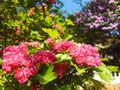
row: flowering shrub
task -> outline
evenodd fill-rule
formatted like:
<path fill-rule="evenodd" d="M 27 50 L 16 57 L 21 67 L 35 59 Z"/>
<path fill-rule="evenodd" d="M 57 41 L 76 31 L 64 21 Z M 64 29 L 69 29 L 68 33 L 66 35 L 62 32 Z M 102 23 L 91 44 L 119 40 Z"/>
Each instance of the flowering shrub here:
<path fill-rule="evenodd" d="M 2 0 L 0 3 L 0 31 L 1 35 L 0 40 L 0 56 L 1 54 L 0 63 L 1 67 L 0 74 L 0 90 L 51 90 L 51 88 L 54 90 L 78 90 L 83 87 L 86 90 L 90 90 L 92 87 L 97 89 L 100 87 L 96 84 L 102 84 L 93 78 L 95 70 L 101 78 L 106 81 L 113 79 L 109 70 L 106 65 L 102 62 L 98 50 L 90 44 L 81 44 L 77 42 L 74 42 L 76 35 L 73 34 L 73 29 L 74 23 L 70 19 L 66 18 L 61 18 L 60 16 L 52 13 L 58 12 L 51 9 L 52 4 L 56 3 L 60 0 L 22 0 L 24 1 L 18 0 Z M 84 40 L 82 36 L 81 39 Z"/>
<path fill-rule="evenodd" d="M 17 46 L 10 46 L 6 47 L 3 51 L 2 70 L 8 75 L 12 75 L 13 78 L 14 76 L 14 81 L 17 83 L 24 84 L 27 86 L 31 86 L 32 88 L 32 84 L 34 84 L 41 87 L 38 88 L 44 88 L 42 89 L 48 88 L 48 85 L 52 83 L 58 85 L 57 89 L 62 87 L 58 84 L 60 83 L 55 81 L 57 80 L 61 80 L 65 85 L 69 85 L 64 81 L 63 81 L 65 77 L 66 77 L 72 80 L 74 76 L 78 77 L 85 83 L 83 79 L 80 77 L 86 77 L 86 74 L 90 74 L 89 71 L 91 71 L 91 75 L 92 74 L 90 79 L 93 78 L 93 71 L 100 70 L 100 73 L 104 72 L 99 68 L 102 67 L 103 69 L 103 64 L 101 60 L 100 61 L 100 56 L 97 49 L 90 45 L 85 44 L 81 45 L 78 45 L 77 43 L 70 41 L 65 41 L 61 40 L 58 42 L 57 40 L 57 42 L 51 39 L 46 40 L 46 42 L 48 46 L 48 50 L 44 50 L 40 48 L 40 45 L 36 42 L 31 43 L 27 42 L 24 42 L 20 44 Z M 70 89 L 74 88 L 77 88 L 72 83 L 69 87 Z M 108 80 L 111 79 L 110 73 L 111 72 L 105 72 L 103 73 L 107 73 L 108 77 L 110 77 Z M 79 86 L 84 87 L 84 84 L 80 83 Z M 31 48 L 33 51 L 35 52 L 31 52 Z M 75 84 L 76 80 L 76 78 L 74 82 Z M 34 82 L 38 82 L 37 84 Z M 7 81 L 4 82 L 7 83 Z M 47 89 L 49 90 L 51 88 Z M 106 79 L 103 80 L 105 80 L 107 81 Z"/>

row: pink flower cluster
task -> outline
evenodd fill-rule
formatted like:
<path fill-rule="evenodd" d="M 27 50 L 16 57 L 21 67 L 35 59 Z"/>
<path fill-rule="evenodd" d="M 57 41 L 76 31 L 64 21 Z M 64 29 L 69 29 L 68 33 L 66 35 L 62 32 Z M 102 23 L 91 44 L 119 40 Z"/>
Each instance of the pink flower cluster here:
<path fill-rule="evenodd" d="M 55 4 L 56 2 L 56 0 L 48 0 L 51 4 Z"/>
<path fill-rule="evenodd" d="M 35 48 L 39 46 L 40 45 L 36 42 L 31 43 L 25 42 L 21 44 L 20 44 L 17 46 L 9 46 L 4 49 L 3 54 L 2 69 L 7 73 L 15 73 L 14 76 L 18 82 L 22 84 L 23 83 L 27 82 L 30 77 L 35 75 L 38 71 L 37 63 L 38 65 L 39 63 L 41 67 L 47 63 L 50 63 L 54 65 L 54 69 L 53 71 L 57 73 L 58 77 L 59 78 L 61 79 L 68 68 L 69 66 L 70 65 L 66 62 L 58 63 L 54 63 L 57 58 L 56 58 L 55 54 L 51 52 L 48 50 L 40 50 L 35 53 L 33 54 L 35 55 L 28 55 L 28 51 L 27 46 L 29 46 L 29 45 Z M 77 65 L 82 66 L 99 66 L 103 63 L 100 61 L 100 57 L 98 51 L 90 45 L 86 45 L 78 46 L 76 43 L 68 41 L 61 41 L 57 43 L 56 44 L 53 40 L 49 39 L 48 42 L 49 43 L 50 43 L 51 48 L 55 53 L 64 52 L 68 51 L 67 52 L 75 61 Z"/>
<path fill-rule="evenodd" d="M 14 73 L 15 71 L 15 75 L 14 76 L 18 82 L 22 84 L 23 83 L 24 83 L 28 80 L 30 76 L 34 76 L 38 71 L 37 64 L 40 64 L 41 66 L 48 62 L 51 63 L 55 61 L 56 59 L 56 58 L 55 54 L 47 50 L 48 51 L 40 50 L 33 55 L 28 55 L 28 51 L 27 46 L 31 46 L 35 48 L 39 46 L 40 45 L 36 42 L 31 43 L 25 42 L 17 46 L 9 46 L 4 49 L 3 54 L 2 69 L 4 71 L 7 73 Z"/>
<path fill-rule="evenodd" d="M 23 68 L 19 68 L 17 69 L 14 77 L 16 78 L 18 82 L 22 84 L 22 83 L 26 82 L 31 75 L 32 75 L 31 70 L 27 67 L 21 67 Z"/>
<path fill-rule="evenodd" d="M 95 48 L 90 45 L 84 45 L 78 46 L 76 43 L 68 41 L 61 41 L 58 43 L 53 43 L 55 44 L 51 45 L 51 49 L 56 52 L 58 53 L 59 52 L 65 51 L 69 51 L 69 55 L 75 60 L 76 64 L 80 65 L 81 66 L 85 65 L 88 66 L 100 66 L 102 63 L 100 59 L 100 56 L 98 52 Z"/>
<path fill-rule="evenodd" d="M 51 46 L 51 49 L 56 52 L 68 51 L 75 50 L 73 49 L 77 48 L 77 44 L 73 43 L 75 42 L 65 41 L 61 41 L 58 43 L 56 43 Z"/>
<path fill-rule="evenodd" d="M 40 50 L 34 54 L 34 57 L 39 64 L 40 62 L 40 65 L 43 65 L 47 63 L 47 62 L 51 63 L 55 61 L 56 59 L 56 58 L 55 54 L 47 50 L 48 51 Z"/>
<path fill-rule="evenodd" d="M 24 45 L 20 45 L 18 46 L 9 46 L 4 49 L 3 54 L 3 60 L 2 69 L 7 72 L 9 73 L 10 72 L 14 72 L 12 71 L 18 67 L 16 66 L 18 66 L 22 65 L 20 64 L 24 62 L 22 61 L 25 61 L 27 58 L 27 47 L 26 49 Z"/>
<path fill-rule="evenodd" d="M 100 66 L 102 63 L 100 59 L 100 56 L 98 52 L 95 48 L 90 45 L 81 45 L 81 46 L 75 49 L 70 51 L 69 55 L 72 56 L 73 60 L 74 59 L 76 63 L 77 64 L 80 66 L 84 66 L 82 65 L 89 66 Z"/>
<path fill-rule="evenodd" d="M 58 79 L 59 77 L 60 79 L 64 77 L 63 76 L 69 66 L 69 64 L 65 62 L 66 63 L 55 63 L 54 66 L 54 73 L 55 71 L 58 75 Z"/>
<path fill-rule="evenodd" d="M 28 56 L 28 51 L 27 47 L 29 43 L 25 42 L 17 46 L 9 46 L 4 49 L 3 54 L 2 69 L 7 73 L 13 73 L 15 70 L 15 77 L 20 84 L 21 82 L 21 84 L 25 82 L 30 78 L 28 77 L 35 75 L 37 72 L 38 71 L 35 60 L 34 60 L 33 56 Z"/>

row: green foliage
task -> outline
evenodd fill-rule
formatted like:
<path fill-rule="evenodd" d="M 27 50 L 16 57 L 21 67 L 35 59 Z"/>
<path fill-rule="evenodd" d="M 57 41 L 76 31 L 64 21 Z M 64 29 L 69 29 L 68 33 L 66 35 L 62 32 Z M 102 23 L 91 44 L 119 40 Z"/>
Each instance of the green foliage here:
<path fill-rule="evenodd" d="M 50 82 L 51 81 L 52 81 L 57 78 L 57 74 L 54 72 L 53 71 L 54 68 L 52 64 L 48 64 L 48 62 L 42 69 L 43 72 L 37 75 L 37 79 L 39 80 L 40 84 L 44 85 Z"/>
<path fill-rule="evenodd" d="M 74 26 L 74 23 L 69 19 L 65 19 L 67 25 L 71 25 Z"/>
<path fill-rule="evenodd" d="M 103 78 L 103 80 L 108 82 L 114 79 L 112 75 L 111 74 L 110 70 L 107 68 L 105 64 L 101 65 L 103 66 L 98 67 L 98 73 L 102 80 Z"/>
<path fill-rule="evenodd" d="M 102 61 L 109 61 L 109 58 L 101 58 Z"/>
<path fill-rule="evenodd" d="M 59 34 L 57 30 L 48 29 L 44 28 L 42 28 L 43 31 L 47 33 L 50 37 L 54 39 L 58 36 L 59 36 Z"/>
<path fill-rule="evenodd" d="M 70 64 L 75 67 L 75 68 L 77 71 L 78 72 L 75 74 L 80 75 L 82 74 L 86 72 L 84 71 L 88 68 L 79 68 L 76 64 L 71 61 Z"/>
<path fill-rule="evenodd" d="M 72 60 L 72 58 L 67 54 L 60 54 L 62 53 L 56 55 L 56 56 L 58 60 L 56 62 L 58 63 L 68 61 Z"/>
<path fill-rule="evenodd" d="M 112 72 L 118 72 L 119 68 L 118 66 L 107 66 L 108 69 Z"/>

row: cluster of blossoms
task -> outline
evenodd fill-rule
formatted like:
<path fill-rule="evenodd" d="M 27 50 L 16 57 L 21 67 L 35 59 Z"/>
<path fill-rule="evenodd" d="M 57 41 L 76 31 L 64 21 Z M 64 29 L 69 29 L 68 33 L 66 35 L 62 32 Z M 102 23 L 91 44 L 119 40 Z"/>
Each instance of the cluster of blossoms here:
<path fill-rule="evenodd" d="M 70 56 L 72 56 L 76 63 L 77 64 L 81 66 L 85 65 L 86 66 L 99 66 L 103 63 L 100 61 L 100 57 L 98 51 L 90 45 L 81 45 L 80 47 L 75 49 L 71 51 L 70 50 L 70 54 L 69 52 Z"/>
<path fill-rule="evenodd" d="M 15 70 L 15 77 L 19 83 L 23 83 L 27 81 L 28 80 L 30 76 L 32 76 L 36 74 L 38 70 L 37 67 L 36 62 L 31 54 L 29 57 L 28 52 L 27 46 L 30 44 L 27 42 L 25 42 L 17 46 L 9 46 L 4 49 L 3 54 L 2 69 L 7 73 L 13 73 Z M 31 44 L 32 45 L 35 43 Z"/>
<path fill-rule="evenodd" d="M 51 45 L 51 49 L 56 52 L 59 53 L 57 52 L 68 51 L 69 50 L 70 51 L 76 48 L 77 48 L 77 44 L 73 43 L 75 42 L 65 41 L 61 41 L 58 43 L 53 43 L 53 45 Z"/>
<path fill-rule="evenodd" d="M 40 50 L 37 52 L 33 54 L 35 55 L 28 55 L 28 51 L 27 46 L 31 45 L 31 46 L 35 48 L 39 46 L 38 43 L 39 42 L 27 43 L 29 42 L 25 42 L 17 46 L 9 46 L 4 49 L 3 53 L 2 70 L 6 72 L 7 73 L 15 73 L 14 76 L 17 80 L 21 84 L 26 82 L 30 77 L 30 76 L 34 76 L 37 72 L 38 74 L 38 69 L 37 64 L 41 64 L 39 65 L 42 66 L 47 63 L 53 63 L 56 59 L 56 58 L 55 54 L 51 52 L 48 50 L 44 51 L 46 50 Z M 69 66 L 65 63 L 57 64 L 56 62 L 54 65 L 55 67 L 54 72 L 58 73 L 58 78 L 62 78 L 64 73 L 65 73 L 66 69 L 61 68 L 58 66 L 62 66 L 67 68 Z M 57 70 L 58 69 L 60 70 Z"/>
<path fill-rule="evenodd" d="M 58 63 L 54 64 L 54 73 L 55 71 L 58 75 L 58 78 L 62 79 L 64 74 L 68 68 L 69 66 L 69 64 L 65 62 L 66 63 Z"/>
<path fill-rule="evenodd" d="M 41 66 L 45 64 L 46 64 L 46 62 L 52 63 L 53 62 L 57 59 L 56 58 L 55 54 L 49 51 L 39 50 L 41 51 L 36 52 L 34 55 L 35 60 L 40 63 Z"/>
<path fill-rule="evenodd" d="M 60 53 L 65 52 L 73 58 L 73 62 L 77 62 L 75 63 L 79 66 L 87 65 L 85 66 L 91 67 L 95 66 L 99 66 L 103 63 L 100 60 L 99 54 L 97 50 L 90 45 L 83 45 L 79 46 L 75 43 L 70 41 L 61 41 L 57 43 L 53 40 L 52 39 L 48 39 L 47 41 L 50 45 L 50 47 L 51 51 L 47 50 L 39 50 L 33 54 L 28 54 L 29 50 L 28 51 L 28 46 L 31 46 L 35 48 L 39 47 L 39 46 L 38 42 L 29 43 L 27 42 L 22 43 L 17 46 L 9 46 L 4 49 L 3 54 L 2 69 L 7 73 L 15 73 L 14 76 L 18 82 L 22 84 L 23 83 L 27 82 L 28 79 L 32 76 L 33 76 L 38 73 L 39 66 L 41 67 L 48 63 L 52 64 L 54 66 L 54 70 L 53 71 L 57 73 L 59 79 L 63 78 L 64 74 L 69 67 L 70 66 L 68 62 L 66 62 L 56 63 L 57 58 L 55 54 L 56 52 L 56 54 Z"/>
<path fill-rule="evenodd" d="M 75 22 L 77 26 L 82 26 L 84 30 L 98 29 L 105 30 L 116 30 L 120 29 L 120 23 L 119 19 L 120 21 L 119 17 L 120 18 L 119 14 L 120 6 L 119 1 L 115 0 L 117 1 L 113 0 L 93 0 L 85 10 L 81 12 L 76 13 L 74 16 L 75 18 Z"/>
<path fill-rule="evenodd" d="M 52 39 L 50 43 L 50 39 L 49 42 L 51 45 L 52 43 L 51 48 L 52 50 L 57 53 L 62 52 L 68 52 L 68 53 L 75 61 L 77 65 L 82 66 L 84 65 L 89 66 L 100 66 L 102 63 L 100 59 L 100 56 L 97 50 L 98 49 L 96 49 L 90 45 L 88 44 L 89 45 L 84 45 L 78 46 L 76 43 L 68 41 L 61 41 L 58 43 L 53 43 Z"/>
<path fill-rule="evenodd" d="M 51 4 L 55 4 L 56 2 L 56 0 L 48 0 Z"/>

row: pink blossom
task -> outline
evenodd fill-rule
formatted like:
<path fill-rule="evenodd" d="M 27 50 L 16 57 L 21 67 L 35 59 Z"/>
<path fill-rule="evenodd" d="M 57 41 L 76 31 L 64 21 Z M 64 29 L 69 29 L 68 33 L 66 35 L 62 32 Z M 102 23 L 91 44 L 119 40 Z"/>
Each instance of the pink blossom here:
<path fill-rule="evenodd" d="M 30 45 L 30 43 L 28 42 L 21 42 L 23 43 L 19 44 L 19 46 L 25 48 L 23 49 L 28 49 L 26 47 Z"/>
<path fill-rule="evenodd" d="M 3 54 L 2 66 L 2 70 L 8 73 L 16 72 L 15 75 L 15 77 L 20 84 L 21 82 L 21 84 L 25 82 L 29 79 L 30 76 L 34 76 L 38 71 L 37 64 L 36 60 L 33 55 L 28 56 L 28 51 L 27 47 L 29 44 L 28 42 L 24 42 L 22 43 L 17 46 L 9 46 L 4 49 Z"/>
<path fill-rule="evenodd" d="M 49 16 L 53 18 L 54 16 L 55 18 L 55 14 L 50 14 Z"/>
<path fill-rule="evenodd" d="M 37 42 L 31 42 L 31 46 L 36 48 L 39 47 L 39 43 Z"/>
<path fill-rule="evenodd" d="M 3 62 L 2 67 L 2 69 L 6 72 L 10 72 L 15 71 L 13 70 L 17 68 L 17 67 L 22 65 L 24 61 L 26 61 L 28 57 L 27 52 L 28 54 L 27 46 L 26 48 L 26 43 L 23 43 L 18 46 L 9 46 L 4 49 L 3 54 L 3 58 L 2 56 L 3 59 L 2 64 Z M 9 70 L 5 68 L 7 68 L 8 66 Z"/>
<path fill-rule="evenodd" d="M 47 8 L 49 6 L 45 3 L 41 3 L 43 4 L 39 6 L 41 7 L 39 7 L 41 11 L 43 8 Z"/>
<path fill-rule="evenodd" d="M 18 25 L 17 30 L 15 33 L 17 36 L 22 30 L 20 26 L 19 26 Z"/>
<path fill-rule="evenodd" d="M 83 66 L 81 65 L 94 66 L 100 66 L 102 63 L 100 59 L 100 56 L 98 52 L 95 48 L 90 45 L 83 45 L 78 48 L 80 49 L 77 49 L 71 50 L 69 54 L 71 55 L 69 56 L 73 56 L 72 57 L 76 62 L 78 65 Z"/>
<path fill-rule="evenodd" d="M 21 65 L 22 61 L 26 59 L 27 57 L 26 52 L 25 54 L 23 50 L 22 52 L 22 48 L 21 50 L 18 46 L 9 46 L 5 48 L 3 52 L 3 62 L 2 60 L 3 64 L 2 67 L 4 71 L 6 69 L 4 67 L 10 66 L 8 67 L 10 68 L 11 66 L 11 70 L 11 71 L 9 71 L 10 72 L 13 71 L 12 69 L 14 69 L 18 66 Z M 7 70 L 6 72 L 9 72 Z M 4 66 L 5 65 L 7 66 Z"/>
<path fill-rule="evenodd" d="M 50 63 L 55 61 L 56 57 L 55 54 L 49 51 L 40 50 L 34 54 L 34 57 L 37 61 L 38 62 L 42 65 L 43 65 L 48 62 Z"/>
<path fill-rule="evenodd" d="M 52 38 L 48 38 L 46 41 L 48 44 L 53 45 L 55 44 L 55 42 Z"/>
<path fill-rule="evenodd" d="M 2 70 L 8 73 L 12 73 L 13 71 L 16 67 L 14 66 L 12 66 L 4 62 L 2 64 Z"/>
<path fill-rule="evenodd" d="M 112 4 L 116 1 L 114 0 L 110 0 L 109 3 L 110 4 Z"/>
<path fill-rule="evenodd" d="M 28 58 L 22 61 L 21 65 L 23 65 L 27 67 L 31 67 L 36 65 L 37 63 L 37 62 L 34 57 L 35 56 L 30 55 Z"/>
<path fill-rule="evenodd" d="M 33 8 L 29 10 L 28 14 L 31 16 L 34 14 L 34 8 Z"/>
<path fill-rule="evenodd" d="M 51 4 L 55 4 L 56 2 L 56 0 L 48 0 Z"/>
<path fill-rule="evenodd" d="M 24 68 L 18 68 L 14 76 L 17 80 L 18 82 L 22 84 L 26 82 L 32 74 L 30 69 L 28 68 L 22 67 Z"/>
<path fill-rule="evenodd" d="M 69 41 L 61 41 L 61 42 L 54 44 L 56 45 L 51 46 L 51 49 L 56 52 L 67 51 L 69 51 L 74 49 L 78 46 L 73 42 Z"/>
<path fill-rule="evenodd" d="M 57 29 L 61 29 L 61 26 L 58 24 L 57 24 L 52 27 L 55 27 Z"/>
<path fill-rule="evenodd" d="M 66 63 L 55 63 L 54 66 L 54 73 L 55 71 L 58 75 L 58 78 L 61 79 L 63 78 L 64 74 L 69 66 L 69 64 L 65 62 Z"/>
<path fill-rule="evenodd" d="M 35 65 L 31 67 L 28 68 L 31 70 L 31 74 L 33 77 L 36 73 L 37 75 L 38 70 L 37 65 Z"/>

